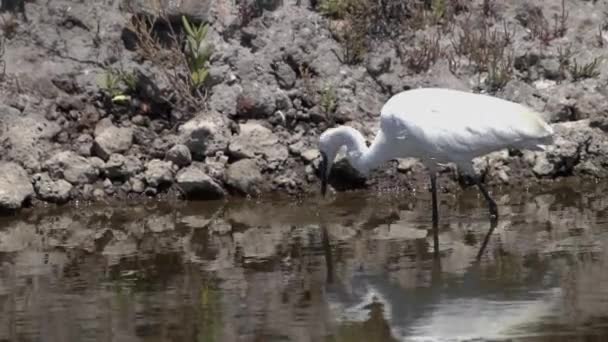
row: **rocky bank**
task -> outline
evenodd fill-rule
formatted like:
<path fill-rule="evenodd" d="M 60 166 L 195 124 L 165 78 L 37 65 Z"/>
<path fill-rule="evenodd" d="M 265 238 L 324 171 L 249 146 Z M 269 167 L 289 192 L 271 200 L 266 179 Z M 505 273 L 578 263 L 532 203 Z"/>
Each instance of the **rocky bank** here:
<path fill-rule="evenodd" d="M 71 1 L 1 0 L 0 99 L 0 209 L 11 211 L 38 201 L 62 204 L 71 201 L 146 196 L 176 196 L 192 199 L 217 199 L 229 196 L 259 196 L 273 192 L 294 195 L 318 191 L 316 141 L 322 130 L 341 123 L 360 129 L 371 142 L 376 130 L 380 107 L 391 95 L 402 90 L 424 86 L 437 86 L 488 93 L 528 105 L 543 114 L 556 128 L 556 144 L 545 152 L 501 151 L 475 161 L 475 167 L 490 185 L 531 184 L 565 178 L 596 179 L 608 177 L 608 65 L 604 58 L 608 41 L 608 1 L 489 1 L 485 0 L 433 1 L 269 0 L 161 1 L 155 7 L 142 0 Z M 412 160 L 400 160 L 377 172 L 368 181 L 353 175 L 346 163 L 336 163 L 331 183 L 337 191 L 356 188 L 417 188 L 427 183 L 422 165 Z M 203 46 L 209 53 L 204 65 L 205 82 L 193 88 L 185 50 L 182 15 L 195 24 L 209 23 Z M 441 176 L 442 187 L 455 192 L 464 183 L 449 164 Z"/>

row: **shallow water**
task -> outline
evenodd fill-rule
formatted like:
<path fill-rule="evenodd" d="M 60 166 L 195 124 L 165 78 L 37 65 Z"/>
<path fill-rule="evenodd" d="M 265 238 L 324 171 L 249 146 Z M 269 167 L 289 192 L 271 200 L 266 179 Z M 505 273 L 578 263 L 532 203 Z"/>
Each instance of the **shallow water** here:
<path fill-rule="evenodd" d="M 317 198 L 295 203 L 284 201 L 254 201 L 179 203 L 152 202 L 134 205 L 77 206 L 37 209 L 0 221 L 0 341 L 433 341 L 466 340 L 599 341 L 608 338 L 608 199 L 603 188 L 591 186 L 566 185 L 541 191 L 495 192 L 501 217 L 479 262 L 475 258 L 489 226 L 486 205 L 473 189 L 460 195 L 440 194 L 440 260 L 433 260 L 429 194 L 410 195 L 357 193 L 321 200 Z"/>

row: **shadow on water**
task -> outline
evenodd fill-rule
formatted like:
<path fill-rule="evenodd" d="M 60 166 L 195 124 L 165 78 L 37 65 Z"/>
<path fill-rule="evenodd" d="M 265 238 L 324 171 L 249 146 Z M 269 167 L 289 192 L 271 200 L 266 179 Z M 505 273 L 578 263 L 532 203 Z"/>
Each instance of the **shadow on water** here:
<path fill-rule="evenodd" d="M 430 196 L 357 193 L 320 200 L 316 198 L 304 202 L 266 201 L 166 203 L 154 202 L 132 205 L 41 208 L 14 218 L 2 218 L 0 224 L 0 341 L 381 341 L 518 340 L 551 341 L 604 340 L 608 335 L 608 232 L 606 228 L 608 201 L 603 189 L 576 187 L 549 188 L 541 193 L 516 192 L 497 196 L 501 217 L 488 236 L 487 207 L 474 190 L 455 197 L 440 195 L 439 259 L 434 258 Z"/>

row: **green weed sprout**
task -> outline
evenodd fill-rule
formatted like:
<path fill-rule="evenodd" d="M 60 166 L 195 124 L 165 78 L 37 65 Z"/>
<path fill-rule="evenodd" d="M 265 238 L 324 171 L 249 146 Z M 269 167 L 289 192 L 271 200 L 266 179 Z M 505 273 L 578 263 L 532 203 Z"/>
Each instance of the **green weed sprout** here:
<path fill-rule="evenodd" d="M 187 54 L 188 66 L 190 70 L 191 79 L 193 88 L 196 89 L 203 85 L 208 75 L 208 70 L 206 64 L 211 54 L 211 49 L 204 43 L 208 30 L 208 24 L 201 24 L 197 26 L 192 25 L 185 16 L 182 16 L 182 22 L 187 34 Z"/>

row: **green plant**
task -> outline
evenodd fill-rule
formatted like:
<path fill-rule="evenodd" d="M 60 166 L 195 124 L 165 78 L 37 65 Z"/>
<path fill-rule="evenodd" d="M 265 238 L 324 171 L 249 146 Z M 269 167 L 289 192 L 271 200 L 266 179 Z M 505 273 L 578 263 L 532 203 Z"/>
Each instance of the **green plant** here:
<path fill-rule="evenodd" d="M 332 113 L 334 113 L 337 107 L 337 97 L 335 89 L 332 85 L 327 84 L 321 89 L 321 93 L 320 104 L 321 108 L 327 117 L 329 118 Z"/>
<path fill-rule="evenodd" d="M 446 0 L 432 0 L 431 5 L 431 9 L 432 15 L 434 22 L 439 22 L 446 14 L 447 7 Z"/>
<path fill-rule="evenodd" d="M 207 63 L 211 53 L 211 49 L 204 43 L 208 30 L 208 24 L 201 24 L 197 26 L 192 25 L 185 16 L 182 16 L 182 22 L 187 34 L 187 58 L 193 90 L 196 90 L 203 85 L 208 75 Z"/>
<path fill-rule="evenodd" d="M 128 94 L 129 93 L 133 93 L 135 91 L 137 84 L 137 79 L 134 73 L 132 72 L 127 72 L 123 70 L 122 69 L 119 73 L 120 80 L 123 82 L 127 89 Z"/>
<path fill-rule="evenodd" d="M 110 98 L 114 102 L 122 102 L 129 101 L 131 97 L 127 95 L 134 92 L 137 84 L 137 80 L 135 76 L 132 72 L 124 72 L 126 71 L 111 68 L 107 68 L 98 81 L 99 86 Z"/>
<path fill-rule="evenodd" d="M 339 19 L 343 19 L 347 12 L 348 0 L 323 0 L 318 4 L 318 9 L 321 14 L 332 18 Z"/>
<path fill-rule="evenodd" d="M 100 79 L 99 78 L 98 84 L 103 91 L 105 91 L 110 98 L 114 99 L 116 96 L 123 95 L 123 92 L 120 85 L 121 80 L 119 73 L 109 67 L 104 73 Z"/>
<path fill-rule="evenodd" d="M 573 59 L 572 65 L 570 67 L 570 72 L 574 82 L 586 78 L 593 78 L 597 77 L 601 74 L 598 70 L 599 63 L 601 62 L 601 58 L 597 57 L 590 62 L 582 65 L 579 65 L 576 59 Z"/>

